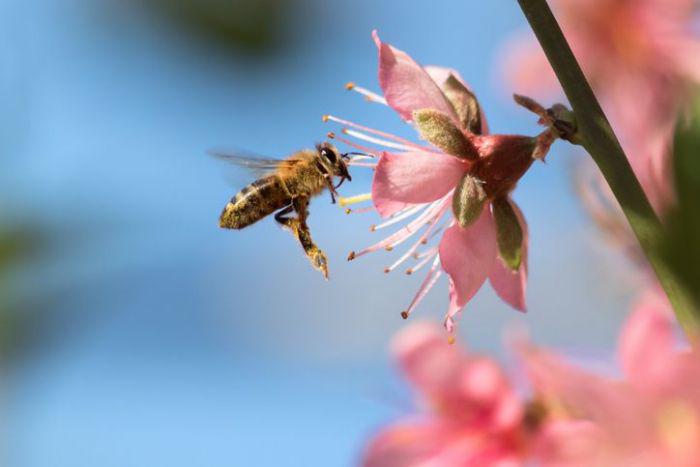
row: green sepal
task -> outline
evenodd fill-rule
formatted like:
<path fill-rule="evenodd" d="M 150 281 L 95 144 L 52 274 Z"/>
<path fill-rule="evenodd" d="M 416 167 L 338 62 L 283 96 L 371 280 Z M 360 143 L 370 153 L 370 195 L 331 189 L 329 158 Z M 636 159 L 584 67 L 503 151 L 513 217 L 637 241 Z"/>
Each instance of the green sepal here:
<path fill-rule="evenodd" d="M 454 193 L 452 201 L 453 214 L 461 227 L 465 228 L 477 220 L 483 209 L 487 196 L 483 186 L 483 182 L 470 174 L 466 174 L 457 186 Z"/>
<path fill-rule="evenodd" d="M 413 120 L 420 134 L 421 138 L 429 142 L 446 153 L 460 158 L 472 160 L 476 159 L 478 156 L 475 149 L 469 140 L 449 116 L 439 111 L 432 109 L 420 109 L 413 112 Z"/>
<path fill-rule="evenodd" d="M 493 214 L 496 227 L 497 241 L 500 256 L 508 268 L 514 271 L 519 270 L 522 262 L 522 249 L 524 237 L 523 231 L 517 216 L 510 202 L 505 198 L 500 198 L 493 201 Z"/>
<path fill-rule="evenodd" d="M 480 107 L 476 96 L 451 73 L 442 87 L 443 92 L 452 105 L 456 113 L 463 128 L 474 134 L 481 134 L 482 123 Z"/>

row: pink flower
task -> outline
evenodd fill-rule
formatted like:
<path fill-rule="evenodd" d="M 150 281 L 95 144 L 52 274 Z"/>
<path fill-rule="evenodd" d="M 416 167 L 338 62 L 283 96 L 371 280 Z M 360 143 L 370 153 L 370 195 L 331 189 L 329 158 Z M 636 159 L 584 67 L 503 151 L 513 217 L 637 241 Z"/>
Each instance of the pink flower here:
<path fill-rule="evenodd" d="M 420 322 L 406 329 L 394 339 L 393 352 L 406 377 L 418 392 L 426 407 L 424 415 L 402 420 L 380 432 L 367 448 L 364 458 L 364 466 L 371 467 L 445 466 L 518 466 L 524 454 L 524 440 L 522 431 L 523 407 L 497 364 L 488 358 L 468 354 L 448 344 L 438 328 Z"/>
<path fill-rule="evenodd" d="M 673 201 L 673 187 L 670 164 L 670 149 L 675 124 L 690 91 L 700 80 L 700 44 L 694 24 L 697 3 L 693 0 L 551 0 L 551 4 L 566 36 L 611 121 L 635 172 L 656 210 L 662 214 Z M 504 73 L 513 90 L 541 96 L 545 92 L 560 89 L 550 66 L 533 37 L 516 36 L 509 44 Z M 604 195 L 602 201 L 591 195 L 586 196 L 585 202 L 602 225 L 618 237 L 624 222 L 611 193 L 600 178 L 594 178 L 591 187 Z"/>
<path fill-rule="evenodd" d="M 596 465 L 675 466 L 696 466 L 700 457 L 700 357 L 697 351 L 678 348 L 673 333 L 673 321 L 668 303 L 655 291 L 646 294 L 628 320 L 620 337 L 619 354 L 625 377 L 621 380 L 597 375 L 578 368 L 543 350 L 529 347 L 525 352 L 527 366 L 540 400 L 548 407 L 550 421 L 544 426 L 537 451 L 545 465 L 570 466 Z"/>
<path fill-rule="evenodd" d="M 429 271 L 415 297 L 402 316 L 407 318 L 444 272 L 448 275 L 450 302 L 444 325 L 451 331 L 454 327 L 454 318 L 488 278 L 500 298 L 519 310 L 525 311 L 525 291 L 527 280 L 527 253 L 528 233 L 524 217 L 509 195 L 520 178 L 537 158 L 542 158 L 558 135 L 544 109 L 524 98 L 519 99 L 541 115 L 541 123 L 549 127 L 537 137 L 514 135 L 488 135 L 486 120 L 475 96 L 456 71 L 438 67 L 422 67 L 407 54 L 381 41 L 375 31 L 372 35 L 379 50 L 379 81 L 384 97 L 353 85 L 348 86 L 374 101 L 387 104 L 404 120 L 416 127 L 421 137 L 433 146 L 420 145 L 395 136 L 333 117 L 326 118 L 351 127 L 343 130 L 346 134 L 392 150 L 377 151 L 341 138 L 340 140 L 371 153 L 380 154 L 372 186 L 371 198 L 378 213 L 389 220 L 373 229 L 378 230 L 411 218 L 407 225 L 379 242 L 357 253 L 351 253 L 349 259 L 382 249 L 390 251 L 420 232 L 417 239 L 395 263 L 385 269 L 388 273 L 412 257 L 420 261 L 406 271 L 410 274 L 430 263 Z M 438 245 L 424 246 L 439 235 Z"/>

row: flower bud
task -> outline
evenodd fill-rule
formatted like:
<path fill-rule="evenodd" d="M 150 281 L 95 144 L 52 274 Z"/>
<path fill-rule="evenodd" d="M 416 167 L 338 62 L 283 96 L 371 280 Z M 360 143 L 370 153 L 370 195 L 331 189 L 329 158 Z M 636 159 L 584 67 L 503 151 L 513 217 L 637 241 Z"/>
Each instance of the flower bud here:
<path fill-rule="evenodd" d="M 453 106 L 463 128 L 474 134 L 481 134 L 482 123 L 480 107 L 476 96 L 464 85 L 454 75 L 450 74 L 442 88 L 443 92 Z"/>
<path fill-rule="evenodd" d="M 454 215 L 461 227 L 465 228 L 474 222 L 482 212 L 484 204 L 487 199 L 486 193 L 483 187 L 483 182 L 470 174 L 466 174 L 457 186 L 454 193 L 452 201 L 452 206 Z"/>
<path fill-rule="evenodd" d="M 457 126 L 449 116 L 439 111 L 432 109 L 421 109 L 413 111 L 413 120 L 420 134 L 421 138 L 429 142 L 448 154 L 456 156 L 465 159 L 476 159 L 478 156 L 473 146 L 469 140 Z"/>
<path fill-rule="evenodd" d="M 499 198 L 492 201 L 493 210 L 493 214 L 496 226 L 497 242 L 500 256 L 508 268 L 516 272 L 520 267 L 522 260 L 523 231 L 519 221 L 515 212 L 507 198 Z"/>

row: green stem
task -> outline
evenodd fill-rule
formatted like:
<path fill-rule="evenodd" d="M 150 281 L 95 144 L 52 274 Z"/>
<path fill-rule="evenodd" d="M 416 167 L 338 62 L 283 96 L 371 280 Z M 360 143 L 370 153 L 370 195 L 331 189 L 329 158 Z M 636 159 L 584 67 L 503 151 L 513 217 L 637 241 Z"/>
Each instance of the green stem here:
<path fill-rule="evenodd" d="M 689 336 L 696 338 L 700 330 L 700 311 L 694 305 L 690 296 L 680 284 L 661 256 L 658 247 L 664 235 L 664 230 L 633 171 L 621 146 L 572 52 L 546 0 L 517 0 L 539 41 L 565 92 L 575 114 L 582 145 L 590 154 L 599 168 L 620 205 L 630 225 L 669 299 L 679 322 Z"/>

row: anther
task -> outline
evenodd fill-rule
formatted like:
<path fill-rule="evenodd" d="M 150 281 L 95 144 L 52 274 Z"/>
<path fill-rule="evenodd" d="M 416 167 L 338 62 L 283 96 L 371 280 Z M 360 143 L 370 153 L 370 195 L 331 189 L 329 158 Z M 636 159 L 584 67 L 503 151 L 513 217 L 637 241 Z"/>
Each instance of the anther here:
<path fill-rule="evenodd" d="M 352 251 L 348 254 L 347 261 L 351 261 L 355 259 L 356 255 L 355 251 Z"/>
<path fill-rule="evenodd" d="M 448 338 L 448 344 L 451 345 L 455 344 L 456 340 L 454 336 L 450 335 Z"/>
<path fill-rule="evenodd" d="M 401 315 L 401 316 L 405 321 L 408 318 L 409 314 L 406 310 L 402 311 L 400 315 Z"/>
<path fill-rule="evenodd" d="M 348 208 L 346 208 L 345 211 L 345 213 L 349 215 L 350 214 L 352 213 L 352 209 Z"/>
<path fill-rule="evenodd" d="M 334 139 L 336 136 L 334 132 L 331 131 L 327 133 L 327 137 L 330 139 Z"/>
<path fill-rule="evenodd" d="M 406 270 L 405 273 L 407 275 L 411 275 L 413 273 L 413 269 L 411 268 L 410 268 Z"/>
<path fill-rule="evenodd" d="M 354 82 L 348 82 L 345 84 L 345 88 L 348 90 L 353 90 L 355 87 L 356 86 Z"/>
<path fill-rule="evenodd" d="M 389 267 L 385 267 L 384 269 L 384 273 L 387 274 L 391 272 L 391 269 Z"/>
<path fill-rule="evenodd" d="M 376 224 L 372 224 L 370 227 L 370 232 L 375 232 L 376 230 Z"/>
<path fill-rule="evenodd" d="M 387 245 L 385 248 L 386 251 L 390 252 L 392 251 L 394 247 L 391 245 Z"/>
<path fill-rule="evenodd" d="M 324 123 L 328 121 L 330 117 L 327 114 L 322 116 L 322 120 Z"/>

